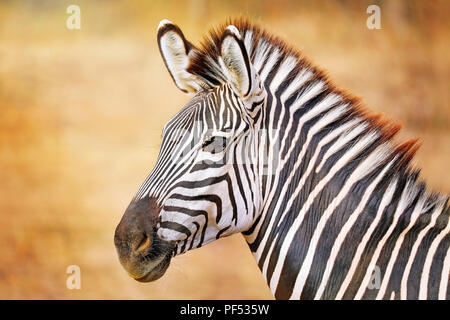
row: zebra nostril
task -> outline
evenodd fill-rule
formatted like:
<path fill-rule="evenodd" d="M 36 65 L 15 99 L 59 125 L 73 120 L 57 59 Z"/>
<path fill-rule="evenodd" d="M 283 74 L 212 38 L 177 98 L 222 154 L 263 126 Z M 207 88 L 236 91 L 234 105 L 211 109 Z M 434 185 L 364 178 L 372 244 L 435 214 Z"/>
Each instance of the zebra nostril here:
<path fill-rule="evenodd" d="M 144 234 L 142 239 L 137 246 L 135 250 L 137 251 L 135 252 L 141 252 L 146 250 L 150 247 L 151 243 L 150 237 Z"/>

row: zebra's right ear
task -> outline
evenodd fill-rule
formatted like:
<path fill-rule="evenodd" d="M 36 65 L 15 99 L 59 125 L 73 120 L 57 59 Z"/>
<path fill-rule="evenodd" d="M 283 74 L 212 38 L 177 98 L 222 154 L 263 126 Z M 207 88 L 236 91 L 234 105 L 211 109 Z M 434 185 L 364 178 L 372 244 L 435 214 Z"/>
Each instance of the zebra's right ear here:
<path fill-rule="evenodd" d="M 186 40 L 180 28 L 168 20 L 163 19 L 159 24 L 157 38 L 160 51 L 165 64 L 173 80 L 179 89 L 186 93 L 195 94 L 201 89 L 201 81 L 193 74 L 186 71 L 190 63 L 190 57 L 196 49 L 190 42 Z"/>

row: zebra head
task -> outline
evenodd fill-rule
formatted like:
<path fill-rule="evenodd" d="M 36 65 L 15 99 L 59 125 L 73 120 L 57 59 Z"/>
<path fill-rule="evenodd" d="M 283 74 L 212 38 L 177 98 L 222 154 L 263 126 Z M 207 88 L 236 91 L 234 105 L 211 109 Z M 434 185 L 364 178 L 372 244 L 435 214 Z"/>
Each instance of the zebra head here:
<path fill-rule="evenodd" d="M 256 172 L 260 169 L 258 144 L 261 113 L 267 98 L 266 90 L 251 62 L 248 48 L 250 41 L 243 37 L 235 26 L 229 24 L 215 41 L 217 45 L 213 48 L 200 50 L 186 40 L 179 27 L 164 19 L 158 27 L 158 45 L 165 64 L 178 89 L 192 96 L 191 100 L 163 128 L 163 138 L 157 163 L 127 208 L 115 232 L 115 243 L 121 264 L 134 279 L 145 282 L 156 280 L 164 274 L 173 256 L 201 246 L 221 237 L 248 230 L 254 222 L 259 209 L 260 177 Z"/>

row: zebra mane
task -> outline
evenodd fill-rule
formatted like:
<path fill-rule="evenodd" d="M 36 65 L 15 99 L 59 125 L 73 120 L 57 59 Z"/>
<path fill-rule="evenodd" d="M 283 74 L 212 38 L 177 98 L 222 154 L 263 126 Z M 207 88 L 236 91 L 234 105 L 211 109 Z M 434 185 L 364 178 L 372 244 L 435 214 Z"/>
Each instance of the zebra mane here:
<path fill-rule="evenodd" d="M 297 72 L 306 67 L 311 67 L 311 65 L 307 60 L 303 58 L 300 52 L 278 37 L 269 33 L 259 26 L 250 22 L 249 20 L 243 18 L 229 19 L 224 23 L 215 28 L 210 29 L 208 33 L 201 42 L 200 47 L 193 51 L 191 62 L 187 71 L 201 77 L 209 86 L 217 86 L 226 82 L 226 77 L 223 72 L 218 61 L 220 54 L 220 46 L 222 37 L 228 25 L 234 25 L 239 31 L 245 42 L 251 61 L 255 64 L 256 55 L 258 51 L 277 48 L 280 53 L 280 60 L 290 57 L 294 57 L 298 62 L 296 69 Z"/>

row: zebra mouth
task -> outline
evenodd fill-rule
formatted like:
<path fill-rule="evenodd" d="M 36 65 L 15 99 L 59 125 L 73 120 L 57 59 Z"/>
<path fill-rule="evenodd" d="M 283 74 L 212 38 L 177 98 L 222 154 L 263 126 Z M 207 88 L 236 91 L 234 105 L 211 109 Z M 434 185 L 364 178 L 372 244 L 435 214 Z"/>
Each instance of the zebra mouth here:
<path fill-rule="evenodd" d="M 165 273 L 170 263 L 171 258 L 171 254 L 166 254 L 158 264 L 151 269 L 148 273 L 141 277 L 136 278 L 136 276 L 134 279 L 139 282 L 149 282 L 157 280 L 162 277 Z"/>

